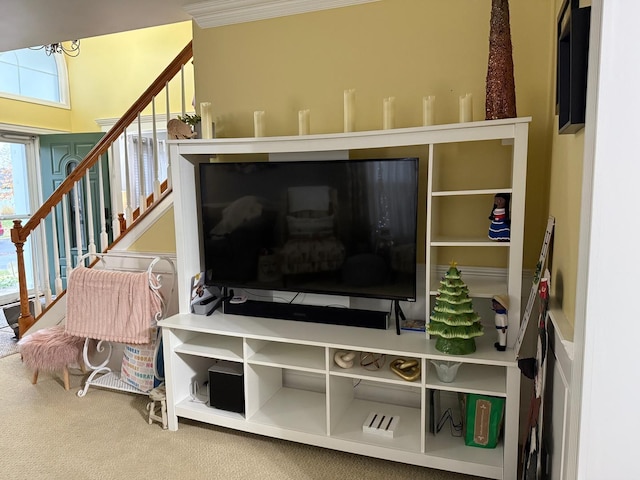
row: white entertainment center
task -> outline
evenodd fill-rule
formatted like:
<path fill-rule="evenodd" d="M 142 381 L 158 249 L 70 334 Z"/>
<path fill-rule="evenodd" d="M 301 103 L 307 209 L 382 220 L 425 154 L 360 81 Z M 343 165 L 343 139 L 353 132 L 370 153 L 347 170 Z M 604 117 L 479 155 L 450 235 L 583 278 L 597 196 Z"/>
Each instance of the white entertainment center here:
<path fill-rule="evenodd" d="M 268 436 L 395 461 L 498 479 L 511 479 L 517 477 L 520 377 L 514 345 L 520 324 L 525 190 L 528 126 L 530 118 L 511 119 L 377 131 L 283 137 L 170 141 L 174 195 L 179 302 L 179 313 L 160 322 L 163 334 L 169 430 L 177 430 L 179 417 Z M 197 165 L 217 155 L 245 155 L 349 151 L 419 146 L 428 150 L 426 230 L 424 292 L 418 292 L 426 305 L 426 318 L 438 286 L 437 280 L 451 250 L 486 249 L 488 258 L 503 258 L 507 262 L 502 275 L 470 275 L 466 278 L 471 297 L 486 302 L 494 295 L 508 295 L 510 303 L 507 351 L 499 352 L 494 347 L 493 319 L 485 319 L 485 335 L 478 338 L 476 353 L 454 357 L 435 350 L 435 339 L 428 339 L 425 333 L 373 329 L 214 313 L 210 316 L 190 314 L 190 278 L 202 269 L 197 201 Z M 447 428 L 436 434 L 430 432 L 432 390 L 446 394 L 471 393 L 505 398 L 504 431 L 497 448 L 488 449 L 466 446 L 462 438 L 450 435 Z M 473 178 L 478 184 L 447 185 L 439 171 L 449 156 L 439 156 L 439 146 L 451 145 L 480 146 L 496 142 L 509 151 L 508 181 Z M 486 204 L 498 192 L 511 194 L 511 241 L 493 243 L 478 226 L 459 233 L 440 218 L 466 202 Z M 202 399 L 209 369 L 215 361 L 227 361 L 241 366 L 244 400 L 243 413 L 217 409 L 192 399 L 194 381 L 198 383 Z M 334 356 L 339 350 L 386 355 L 385 367 L 371 372 L 358 364 L 345 370 L 334 363 Z M 400 418 L 393 437 L 363 431 L 363 424 L 371 412 Z M 417 360 L 422 372 L 415 381 L 407 381 L 391 371 L 388 366 L 396 359 Z M 440 382 L 430 360 L 463 362 L 453 383 Z"/>

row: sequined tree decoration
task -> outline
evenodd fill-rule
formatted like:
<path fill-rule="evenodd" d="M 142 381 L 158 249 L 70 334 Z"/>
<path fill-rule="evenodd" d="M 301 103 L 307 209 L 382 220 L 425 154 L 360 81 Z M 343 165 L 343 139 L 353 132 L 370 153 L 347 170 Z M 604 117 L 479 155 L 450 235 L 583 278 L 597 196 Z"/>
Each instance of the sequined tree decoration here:
<path fill-rule="evenodd" d="M 508 0 L 492 0 L 490 27 L 489 57 L 486 84 L 486 120 L 517 117 L 514 74 L 510 28 Z"/>

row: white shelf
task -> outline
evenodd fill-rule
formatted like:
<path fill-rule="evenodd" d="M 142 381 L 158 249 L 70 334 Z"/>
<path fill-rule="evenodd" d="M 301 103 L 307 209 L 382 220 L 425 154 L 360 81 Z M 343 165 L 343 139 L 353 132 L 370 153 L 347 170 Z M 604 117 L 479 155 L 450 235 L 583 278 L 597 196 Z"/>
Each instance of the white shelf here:
<path fill-rule="evenodd" d="M 502 478 L 503 462 L 504 451 L 502 443 L 499 443 L 495 449 L 487 449 L 465 445 L 463 437 L 453 437 L 444 427 L 439 434 L 435 435 L 428 433 L 426 441 L 427 448 L 425 453 L 430 456 L 451 460 L 457 462 L 462 462 L 470 465 L 474 474 L 481 475 L 485 475 L 494 478 Z"/>
<path fill-rule="evenodd" d="M 509 247 L 511 242 L 498 242 L 490 240 L 487 236 L 465 237 L 434 236 L 430 244 L 431 247 L 505 247 Z"/>
<path fill-rule="evenodd" d="M 326 394 L 284 387 L 280 389 L 252 416 L 248 420 L 253 422 L 276 427 L 283 429 L 319 435 L 326 435 Z"/>
<path fill-rule="evenodd" d="M 502 281 L 491 278 L 475 278 L 471 276 L 465 276 L 465 282 L 469 290 L 469 296 L 473 298 L 491 298 L 496 295 L 505 295 L 508 291 L 508 286 L 506 280 Z M 435 288 L 428 293 L 431 295 L 437 295 L 437 288 L 439 285 L 440 278 L 434 275 L 431 280 L 431 284 Z"/>
<path fill-rule="evenodd" d="M 412 382 L 406 381 L 392 371 L 389 366 L 395 359 L 402 358 L 408 360 L 413 357 L 407 356 L 397 356 L 391 355 L 385 357 L 383 368 L 376 370 L 369 370 L 359 365 L 360 357 L 359 351 L 354 362 L 354 367 L 345 369 L 338 366 L 331 360 L 332 364 L 330 368 L 330 375 L 336 376 L 376 381 L 383 383 L 397 384 L 412 387 L 421 388 L 422 384 L 420 378 Z"/>
<path fill-rule="evenodd" d="M 456 190 L 436 191 L 432 192 L 432 196 L 435 197 L 464 196 L 477 195 L 494 195 L 498 193 L 512 193 L 512 188 L 496 188 L 494 189 L 460 190 Z"/>
<path fill-rule="evenodd" d="M 350 441 L 372 445 L 382 446 L 393 449 L 417 453 L 421 453 L 421 413 L 420 409 L 363 400 L 354 399 L 341 417 L 332 422 L 331 436 Z M 362 426 L 371 411 L 390 416 L 400 416 L 400 421 L 393 438 L 362 432 Z"/>
<path fill-rule="evenodd" d="M 323 348 L 289 343 L 275 342 L 270 342 L 261 349 L 247 359 L 248 363 L 268 366 L 281 367 L 305 371 L 325 373 L 325 357 Z"/>
<path fill-rule="evenodd" d="M 443 382 L 438 379 L 434 366 L 430 364 L 428 371 L 426 383 L 427 388 L 456 392 L 473 393 L 483 395 L 506 397 L 506 373 L 504 367 L 480 365 L 476 364 L 463 364 L 459 368 L 456 376 L 454 382 L 448 383 Z"/>
<path fill-rule="evenodd" d="M 199 334 L 175 348 L 175 353 L 181 353 L 203 357 L 220 359 L 234 361 L 242 361 L 242 339 L 233 337 Z"/>

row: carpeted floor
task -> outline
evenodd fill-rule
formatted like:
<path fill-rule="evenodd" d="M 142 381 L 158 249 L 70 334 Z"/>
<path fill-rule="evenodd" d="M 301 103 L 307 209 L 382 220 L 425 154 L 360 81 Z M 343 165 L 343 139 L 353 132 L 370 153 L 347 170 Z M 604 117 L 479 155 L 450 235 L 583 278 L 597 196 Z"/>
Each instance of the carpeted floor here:
<path fill-rule="evenodd" d="M 22 364 L 19 354 L 0 359 L 0 389 L 2 393 L 3 421 L 0 430 L 0 443 L 4 448 L 0 461 L 0 478 L 19 480 L 56 480 L 60 479 L 103 480 L 131 478 L 209 480 L 324 480 L 347 479 L 388 480 L 472 480 L 477 478 L 299 444 L 183 420 L 176 432 L 163 430 L 158 423 L 147 424 L 146 396 L 91 388 L 83 399 L 76 396 L 83 377 L 79 371 L 71 371 L 71 391 L 65 391 L 58 375 L 42 373 L 36 385 L 31 384 L 31 373 Z"/>
<path fill-rule="evenodd" d="M 14 335 L 13 331 L 9 328 L 10 332 L 0 331 L 0 358 L 10 355 L 18 353 L 18 349 L 17 340 Z"/>
<path fill-rule="evenodd" d="M 13 329 L 8 325 L 1 308 L 0 310 L 0 358 L 17 353 L 18 353 L 17 338 L 16 340 L 15 336 Z"/>

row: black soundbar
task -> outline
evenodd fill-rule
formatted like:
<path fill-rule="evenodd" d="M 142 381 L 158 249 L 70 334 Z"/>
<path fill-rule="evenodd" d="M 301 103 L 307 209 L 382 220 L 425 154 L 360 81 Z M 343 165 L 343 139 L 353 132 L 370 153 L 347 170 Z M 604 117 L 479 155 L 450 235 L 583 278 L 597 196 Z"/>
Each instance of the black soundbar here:
<path fill-rule="evenodd" d="M 269 302 L 249 300 L 242 303 L 233 303 L 225 301 L 223 307 L 225 314 L 230 314 L 310 322 L 380 329 L 387 329 L 388 317 L 387 312 L 326 306 L 309 305 Z"/>

